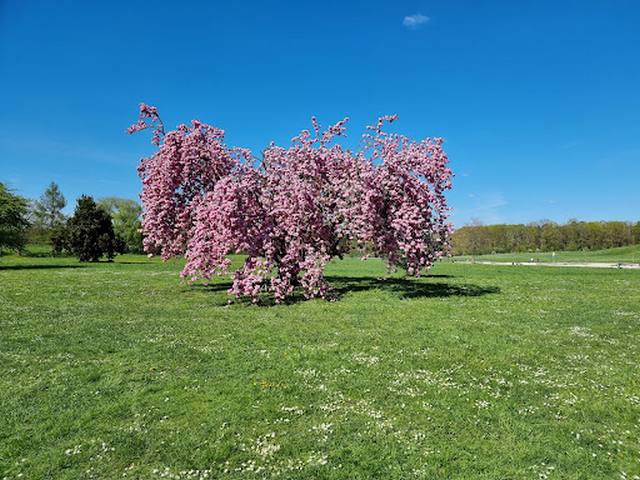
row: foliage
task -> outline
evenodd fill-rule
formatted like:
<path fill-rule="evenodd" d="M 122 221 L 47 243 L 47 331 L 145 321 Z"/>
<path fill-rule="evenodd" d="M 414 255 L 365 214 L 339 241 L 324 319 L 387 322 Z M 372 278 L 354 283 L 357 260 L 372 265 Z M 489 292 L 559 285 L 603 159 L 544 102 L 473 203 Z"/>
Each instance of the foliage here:
<path fill-rule="evenodd" d="M 440 138 L 413 141 L 403 135 L 384 133 L 382 124 L 396 120 L 395 116 L 384 117 L 364 135 L 362 149 L 354 152 L 332 142 L 344 134 L 346 119 L 322 131 L 313 117 L 313 133 L 303 130 L 288 149 L 272 145 L 263 152 L 263 160 L 257 165 L 247 149 L 231 148 L 224 144 L 224 131 L 197 121 L 190 126 L 181 125 L 166 134 L 156 108 L 141 104 L 139 122 L 129 128 L 131 132 L 153 129 L 153 143 L 159 146 L 158 152 L 142 161 L 139 170 L 143 187 L 145 245 L 148 251 L 160 251 L 165 259 L 185 252 L 188 262 L 181 274 L 193 280 L 227 272 L 231 253 L 247 253 L 246 263 L 235 272 L 231 293 L 238 297 L 247 296 L 256 301 L 263 290 L 270 290 L 279 302 L 292 295 L 295 286 L 301 284 L 307 298 L 326 295 L 328 288 L 323 271 L 329 261 L 346 253 L 353 244 L 372 247 L 372 253 L 386 258 L 390 267 L 405 266 L 408 274 L 417 276 L 447 250 L 450 230 L 445 191 L 451 187 L 451 171 Z"/>
<path fill-rule="evenodd" d="M 334 288 L 344 294 L 338 302 L 307 301 L 269 307 L 226 305 L 230 277 L 217 278 L 209 284 L 176 289 L 174 277 L 183 265 L 181 258 L 163 263 L 143 256 L 125 255 L 111 263 L 81 264 L 69 258 L 5 258 L 0 266 L 0 479 L 222 479 L 226 480 L 467 479 L 527 479 L 600 480 L 639 476 L 640 272 L 596 269 L 496 267 L 438 263 L 429 275 L 415 280 L 386 275 L 383 262 L 349 257 L 332 262 L 325 271 Z"/>
<path fill-rule="evenodd" d="M 27 218 L 28 212 L 28 203 L 26 199 L 13 193 L 5 184 L 0 183 L 0 249 L 5 248 L 17 250 L 21 250 L 24 246 L 26 241 L 26 231 L 29 225 Z"/>
<path fill-rule="evenodd" d="M 64 224 L 66 218 L 62 210 L 67 204 L 66 199 L 55 182 L 52 182 L 38 200 L 34 200 L 30 202 L 30 211 L 29 213 L 31 225 L 28 232 L 28 239 L 29 243 L 45 244 L 50 243 L 52 238 L 56 233 Z"/>
<path fill-rule="evenodd" d="M 454 255 L 474 255 L 496 253 L 545 251 L 549 252 L 568 250 L 592 250 L 618 247 L 640 243 L 640 222 L 635 224 L 617 221 L 599 222 L 580 222 L 573 220 L 563 225 L 548 221 L 543 221 L 526 225 L 471 225 L 463 227 L 455 231 L 452 236 L 453 251 Z"/>
<path fill-rule="evenodd" d="M 224 135 L 223 131 L 196 121 L 189 127 L 183 124 L 165 135 L 164 128 L 155 107 L 140 104 L 140 120 L 129 128 L 130 133 L 148 128 L 153 130 L 152 143 L 159 146 L 159 151 L 151 157 L 142 160 L 138 169 L 143 185 L 141 196 L 144 212 L 143 223 L 145 251 L 153 253 L 161 253 L 164 258 L 184 254 L 194 226 L 195 213 L 200 200 L 213 189 L 219 179 L 229 174 L 237 163 L 233 156 L 234 152 L 226 148 L 222 142 Z"/>
<path fill-rule="evenodd" d="M 33 214 L 33 222 L 34 226 L 51 230 L 62 225 L 65 221 L 65 217 L 61 210 L 67 205 L 66 199 L 55 182 L 52 181 L 40 198 L 34 202 L 32 216 Z"/>
<path fill-rule="evenodd" d="M 143 253 L 142 225 L 141 223 L 142 207 L 135 201 L 130 199 L 114 197 L 108 197 L 99 200 L 97 204 L 111 215 L 115 234 L 124 241 L 126 247 L 126 251 L 132 253 Z"/>
<path fill-rule="evenodd" d="M 54 252 L 58 253 L 65 252 L 78 257 L 83 262 L 98 262 L 103 256 L 110 260 L 118 253 L 123 253 L 125 248 L 124 242 L 115 235 L 111 218 L 108 212 L 98 207 L 92 197 L 84 195 L 78 199 L 76 208 L 73 215 L 67 222 L 65 226 L 58 229 L 53 236 Z"/>

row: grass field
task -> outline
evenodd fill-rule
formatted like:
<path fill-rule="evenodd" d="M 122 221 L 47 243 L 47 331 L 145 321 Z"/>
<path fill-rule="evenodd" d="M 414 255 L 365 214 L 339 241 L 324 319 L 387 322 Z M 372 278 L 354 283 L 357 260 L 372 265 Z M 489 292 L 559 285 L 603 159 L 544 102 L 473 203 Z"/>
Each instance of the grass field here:
<path fill-rule="evenodd" d="M 206 286 L 188 287 L 178 279 L 179 262 L 162 263 L 142 256 L 122 256 L 115 263 L 81 264 L 72 259 L 0 257 L 0 479 L 304 478 L 361 479 L 639 479 L 640 470 L 640 271 L 509 267 L 441 263 L 419 282 L 386 276 L 381 262 L 350 259 L 333 264 L 327 273 L 341 298 L 335 302 L 297 300 L 287 305 L 227 304 L 228 278 Z"/>
<path fill-rule="evenodd" d="M 640 263 L 640 245 L 628 246 L 603 250 L 585 251 L 565 251 L 557 252 L 554 257 L 551 252 L 535 252 L 511 253 L 470 256 L 460 256 L 454 257 L 454 260 L 471 260 L 513 262 L 529 262 L 532 258 L 536 261 L 543 262 L 609 262 L 636 263 Z"/>

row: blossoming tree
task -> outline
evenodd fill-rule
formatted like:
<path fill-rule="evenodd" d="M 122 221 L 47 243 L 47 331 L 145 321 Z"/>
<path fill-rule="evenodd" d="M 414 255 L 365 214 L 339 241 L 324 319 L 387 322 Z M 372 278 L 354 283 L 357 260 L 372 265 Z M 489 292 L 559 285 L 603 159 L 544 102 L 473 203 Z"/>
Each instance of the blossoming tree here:
<path fill-rule="evenodd" d="M 143 224 L 146 251 L 162 254 L 163 258 L 184 254 L 188 260 L 181 275 L 193 280 L 227 273 L 230 265 L 229 254 L 242 252 L 247 257 L 243 266 L 235 271 L 231 294 L 257 300 L 262 291 L 271 291 L 278 303 L 291 295 L 296 284 L 302 287 L 307 298 L 324 297 L 330 289 L 323 275 L 327 263 L 354 248 L 385 258 L 391 268 L 402 265 L 409 275 L 417 276 L 448 250 L 450 229 L 445 191 L 451 188 L 452 173 L 440 138 L 413 141 L 405 136 L 384 132 L 384 123 L 396 121 L 396 116 L 382 117 L 363 137 L 362 148 L 355 152 L 342 147 L 336 140 L 344 135 L 347 118 L 323 131 L 313 117 L 313 131 L 303 130 L 287 149 L 272 144 L 263 153 L 262 161 L 257 163 L 248 150 L 228 147 L 224 142 L 224 131 L 197 121 L 166 133 L 156 108 L 141 104 L 139 121 L 129 128 L 129 133 L 151 128 L 158 152 L 140 162 L 139 171 L 142 180 Z"/>

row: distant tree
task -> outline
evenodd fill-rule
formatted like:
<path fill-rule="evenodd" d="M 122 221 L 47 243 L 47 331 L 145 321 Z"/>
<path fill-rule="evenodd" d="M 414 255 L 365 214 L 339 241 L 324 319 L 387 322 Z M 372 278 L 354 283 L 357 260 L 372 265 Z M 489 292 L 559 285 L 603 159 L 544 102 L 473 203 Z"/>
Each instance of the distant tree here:
<path fill-rule="evenodd" d="M 608 243 L 607 247 L 619 247 L 631 244 L 633 242 L 632 225 L 628 223 L 620 221 L 614 221 L 612 222 L 603 222 L 601 223 L 603 238 L 604 236 L 603 243 Z"/>
<path fill-rule="evenodd" d="M 123 241 L 117 237 L 114 231 L 111 217 L 107 211 L 97 206 L 92 197 L 83 195 L 78 200 L 73 216 L 69 219 L 64 227 L 58 229 L 53 236 L 54 252 L 58 253 L 65 252 L 78 257 L 80 261 L 89 262 L 95 262 L 104 257 L 111 261 L 117 253 L 123 253 L 125 246 Z"/>
<path fill-rule="evenodd" d="M 109 197 L 98 200 L 98 205 L 109 213 L 112 218 L 114 231 L 125 243 L 127 251 L 133 253 L 143 253 L 143 247 L 142 226 L 141 222 L 142 208 L 136 201 L 129 199 L 113 197 Z"/>
<path fill-rule="evenodd" d="M 548 221 L 542 225 L 541 240 L 540 249 L 544 251 L 553 251 L 562 250 L 564 246 L 563 241 L 563 235 L 560 227 L 555 222 Z"/>
<path fill-rule="evenodd" d="M 640 243 L 640 222 L 635 223 L 632 228 L 632 233 L 633 243 Z"/>
<path fill-rule="evenodd" d="M 21 250 L 24 246 L 26 242 L 26 231 L 29 225 L 27 218 L 28 214 L 28 201 L 24 198 L 15 194 L 4 184 L 0 182 L 0 249 L 5 248 L 17 250 Z"/>
<path fill-rule="evenodd" d="M 67 205 L 66 199 L 55 182 L 51 182 L 39 200 L 35 201 L 33 207 L 33 220 L 35 225 L 43 229 L 53 230 L 64 223 L 65 217 L 61 210 Z"/>

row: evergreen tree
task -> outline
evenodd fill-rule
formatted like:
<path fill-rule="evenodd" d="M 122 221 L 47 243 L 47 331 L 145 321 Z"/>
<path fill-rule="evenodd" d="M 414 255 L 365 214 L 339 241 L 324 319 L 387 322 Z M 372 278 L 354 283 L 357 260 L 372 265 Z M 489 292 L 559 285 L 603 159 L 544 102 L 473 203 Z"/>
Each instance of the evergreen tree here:
<path fill-rule="evenodd" d="M 124 242 L 116 236 L 113 227 L 111 216 L 103 209 L 97 206 L 92 197 L 84 195 L 78 199 L 76 208 L 73 215 L 67 222 L 65 226 L 57 231 L 53 237 L 54 249 L 56 253 L 66 252 L 77 257 L 84 262 L 95 262 L 104 256 L 110 261 L 118 253 L 124 253 Z"/>
<path fill-rule="evenodd" d="M 64 223 L 65 217 L 62 210 L 67 204 L 64 196 L 55 182 L 51 183 L 40 198 L 40 199 L 34 202 L 33 212 L 34 224 L 40 229 L 52 230 L 60 226 Z"/>

